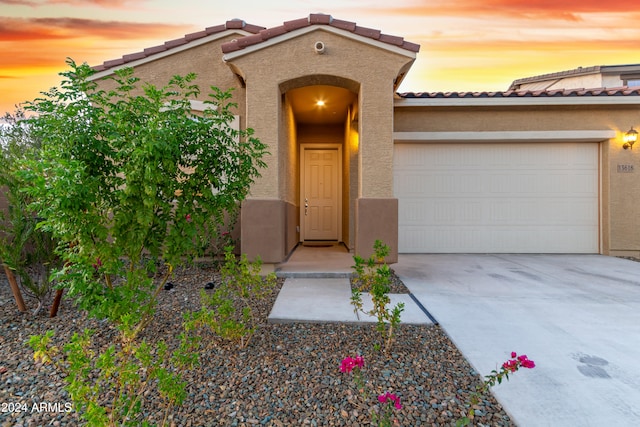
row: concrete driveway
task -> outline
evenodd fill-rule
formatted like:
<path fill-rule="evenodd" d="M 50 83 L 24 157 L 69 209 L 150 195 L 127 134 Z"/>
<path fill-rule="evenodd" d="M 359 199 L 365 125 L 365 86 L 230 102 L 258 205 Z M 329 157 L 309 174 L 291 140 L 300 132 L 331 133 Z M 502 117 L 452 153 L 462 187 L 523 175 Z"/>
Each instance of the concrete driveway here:
<path fill-rule="evenodd" d="M 514 374 L 509 381 L 493 388 L 494 394 L 519 426 L 640 426 L 640 263 L 622 259 L 597 255 L 498 255 L 400 255 L 398 263 L 392 266 L 410 290 L 442 326 L 477 371 L 484 376 L 508 359 L 511 351 L 526 355 L 538 365 L 533 370 L 523 369 Z"/>

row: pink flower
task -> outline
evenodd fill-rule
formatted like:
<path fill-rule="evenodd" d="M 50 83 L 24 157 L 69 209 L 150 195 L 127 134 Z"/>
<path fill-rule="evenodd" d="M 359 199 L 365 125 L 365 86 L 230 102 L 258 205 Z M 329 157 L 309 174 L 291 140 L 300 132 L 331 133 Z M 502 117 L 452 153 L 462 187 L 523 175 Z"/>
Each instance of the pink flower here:
<path fill-rule="evenodd" d="M 522 367 L 531 369 L 535 367 L 535 362 L 531 360 L 528 359 L 526 355 L 522 355 L 518 357 L 518 361 L 519 361 Z"/>
<path fill-rule="evenodd" d="M 502 366 L 505 370 L 507 370 L 511 372 L 515 372 L 518 368 L 518 362 L 515 360 L 511 360 L 504 362 Z"/>
<path fill-rule="evenodd" d="M 191 221 L 192 223 L 192 219 L 190 214 L 187 214 L 185 217 L 186 221 L 190 223 Z"/>
<path fill-rule="evenodd" d="M 349 356 L 342 360 L 340 370 L 344 373 L 350 373 L 355 367 L 362 368 L 364 365 L 364 358 L 361 356 L 357 356 L 355 359 Z"/>
<path fill-rule="evenodd" d="M 402 406 L 400 402 L 400 398 L 394 394 L 387 392 L 386 393 L 378 396 L 378 400 L 380 403 L 393 402 L 395 408 L 401 410 Z"/>
<path fill-rule="evenodd" d="M 527 355 L 522 355 L 518 356 L 516 352 L 512 352 L 511 355 L 512 359 L 507 361 L 502 365 L 503 369 L 511 372 L 515 372 L 521 367 L 531 369 L 535 367 L 534 361 L 528 359 Z"/>

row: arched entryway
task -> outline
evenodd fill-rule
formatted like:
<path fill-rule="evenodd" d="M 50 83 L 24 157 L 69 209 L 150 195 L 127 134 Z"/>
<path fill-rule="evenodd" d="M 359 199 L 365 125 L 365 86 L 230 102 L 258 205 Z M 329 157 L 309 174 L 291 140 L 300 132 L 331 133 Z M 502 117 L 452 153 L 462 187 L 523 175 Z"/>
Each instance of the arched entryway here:
<path fill-rule="evenodd" d="M 358 191 L 357 169 L 358 137 L 358 83 L 332 76 L 308 76 L 282 85 L 284 124 L 280 142 L 281 152 L 287 152 L 288 156 L 282 156 L 282 166 L 286 171 L 287 181 L 282 183 L 282 190 L 295 206 L 297 213 L 292 213 L 290 220 L 295 222 L 295 238 L 287 239 L 291 250 L 298 243 L 332 242 L 343 243 L 349 248 L 353 247 L 354 224 L 353 207 Z"/>

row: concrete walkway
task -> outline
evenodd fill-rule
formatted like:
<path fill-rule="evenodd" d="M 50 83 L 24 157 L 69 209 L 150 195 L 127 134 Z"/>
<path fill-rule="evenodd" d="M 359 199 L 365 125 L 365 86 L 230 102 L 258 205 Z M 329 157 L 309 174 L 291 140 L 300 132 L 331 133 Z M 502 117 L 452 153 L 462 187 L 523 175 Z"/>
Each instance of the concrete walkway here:
<path fill-rule="evenodd" d="M 393 267 L 410 290 L 431 313 L 478 372 L 488 374 L 508 358 L 511 351 L 527 354 L 537 365 L 535 369 L 518 371 L 508 382 L 493 388 L 493 393 L 520 427 L 554 426 L 595 426 L 628 427 L 640 425 L 640 263 L 616 258 L 596 255 L 402 255 Z"/>
<path fill-rule="evenodd" d="M 362 313 L 356 314 L 350 302 L 351 294 L 350 278 L 353 272 L 353 256 L 343 245 L 328 245 L 314 247 L 298 246 L 288 260 L 276 267 L 276 275 L 286 278 L 268 319 L 272 323 L 293 322 L 377 322 L 376 318 Z M 391 307 L 403 302 L 402 322 L 409 324 L 431 324 L 431 321 L 416 301 L 409 294 L 390 294 Z M 370 295 L 363 295 L 363 309 L 368 312 L 373 306 Z"/>
<path fill-rule="evenodd" d="M 274 323 L 293 322 L 299 321 L 306 322 L 378 322 L 375 317 L 366 315 L 360 312 L 357 317 L 350 302 L 351 294 L 351 287 L 348 278 L 314 278 L 286 278 L 267 321 Z M 402 323 L 409 324 L 432 324 L 428 317 L 408 294 L 390 294 L 391 308 L 400 303 L 404 303 L 404 310 L 401 315 Z M 370 311 L 373 306 L 370 295 L 366 294 L 362 297 L 364 311 Z"/>

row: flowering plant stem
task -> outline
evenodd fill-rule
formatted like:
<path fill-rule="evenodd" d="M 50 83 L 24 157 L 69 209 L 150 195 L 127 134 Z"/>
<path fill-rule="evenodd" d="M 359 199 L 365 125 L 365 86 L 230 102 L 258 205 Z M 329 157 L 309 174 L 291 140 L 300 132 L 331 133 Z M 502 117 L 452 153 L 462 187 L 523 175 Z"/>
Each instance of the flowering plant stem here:
<path fill-rule="evenodd" d="M 359 318 L 359 311 L 367 315 L 375 316 L 377 320 L 377 328 L 382 337 L 385 352 L 389 351 L 393 341 L 395 330 L 399 327 L 401 314 L 404 309 L 404 303 L 399 303 L 392 308 L 388 308 L 391 301 L 389 295 L 391 279 L 391 270 L 384 260 L 391 249 L 381 241 L 376 239 L 374 246 L 374 253 L 367 261 L 358 255 L 354 256 L 355 265 L 352 267 L 355 271 L 354 281 L 358 286 L 352 290 L 351 303 L 353 305 L 355 314 Z M 362 293 L 367 291 L 371 294 L 373 306 L 370 311 L 363 310 Z"/>
<path fill-rule="evenodd" d="M 402 407 L 399 396 L 389 392 L 387 392 L 378 396 L 377 399 L 381 407 L 378 414 L 373 409 L 370 413 L 371 415 L 372 425 L 382 427 L 389 427 L 393 425 L 392 421 L 397 424 L 397 420 L 394 419 L 393 415 L 394 409 L 399 411 Z M 365 402 L 369 399 L 369 391 L 362 372 L 364 365 L 364 359 L 361 355 L 354 358 L 349 356 L 342 360 L 340 370 L 341 372 L 353 375 L 353 379 L 357 387 Z"/>
<path fill-rule="evenodd" d="M 456 422 L 457 427 L 469 425 L 475 416 L 475 411 L 473 406 L 479 404 L 481 398 L 490 388 L 497 384 L 501 384 L 504 379 L 509 379 L 509 373 L 514 373 L 521 368 L 533 369 L 536 363 L 525 355 L 518 356 L 516 352 L 511 352 L 511 359 L 510 359 L 503 363 L 499 371 L 495 370 L 485 377 L 483 384 L 477 387 L 476 391 L 472 393 L 469 401 L 470 407 L 467 415 Z"/>

